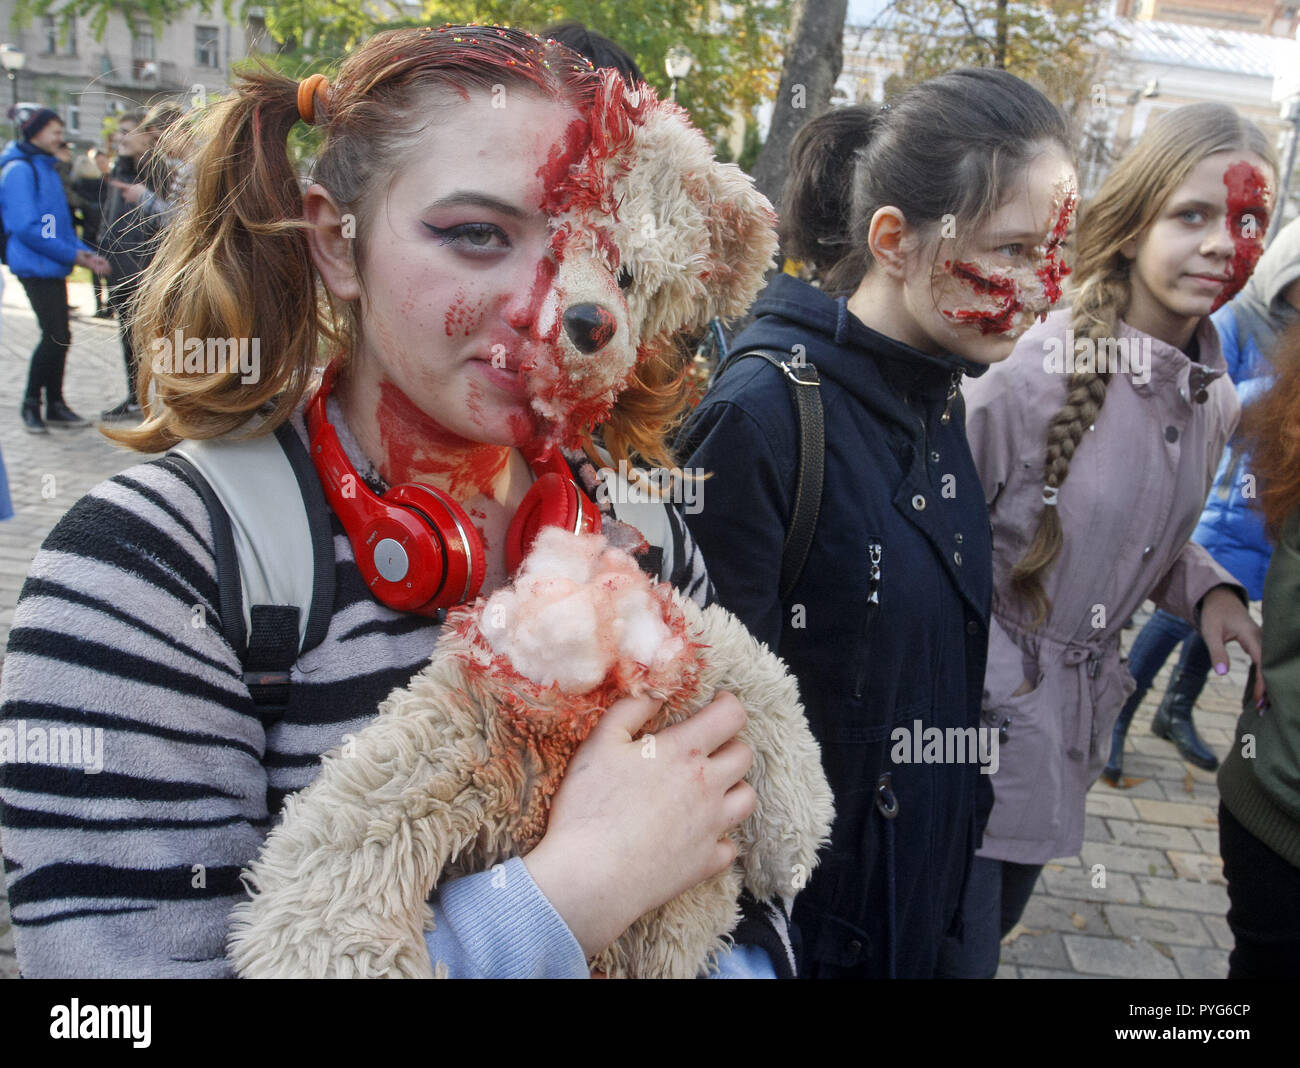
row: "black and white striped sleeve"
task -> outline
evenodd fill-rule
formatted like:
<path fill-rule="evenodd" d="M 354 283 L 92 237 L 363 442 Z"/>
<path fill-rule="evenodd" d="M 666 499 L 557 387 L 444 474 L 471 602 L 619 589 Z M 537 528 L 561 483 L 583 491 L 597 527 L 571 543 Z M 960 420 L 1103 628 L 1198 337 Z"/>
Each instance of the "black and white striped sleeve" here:
<path fill-rule="evenodd" d="M 221 634 L 209 519 L 202 501 L 187 483 L 158 464 L 142 464 L 100 485 L 70 509 L 36 555 L 16 609 L 0 686 L 0 738 L 10 741 L 10 756 L 0 767 L 0 827 L 19 970 L 25 977 L 108 976 L 198 977 L 230 975 L 224 952 L 228 911 L 244 895 L 238 872 L 259 849 L 267 824 L 267 776 L 263 764 L 265 738 L 234 653 Z"/>
<path fill-rule="evenodd" d="M 672 543 L 671 550 L 671 572 L 660 577 L 680 590 L 702 608 L 715 602 L 716 594 L 707 572 L 704 559 L 677 507 L 670 504 L 665 504 Z"/>

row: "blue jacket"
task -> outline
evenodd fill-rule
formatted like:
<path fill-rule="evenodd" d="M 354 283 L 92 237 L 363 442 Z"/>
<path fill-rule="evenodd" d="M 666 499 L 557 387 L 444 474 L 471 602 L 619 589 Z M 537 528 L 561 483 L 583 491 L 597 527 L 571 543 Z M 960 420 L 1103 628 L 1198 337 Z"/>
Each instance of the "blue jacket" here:
<path fill-rule="evenodd" d="M 77 235 L 63 185 L 55 167 L 55 157 L 25 142 L 11 142 L 0 156 L 0 204 L 6 236 L 6 258 L 11 273 L 20 278 L 64 278 L 72 271 L 78 250 L 93 251 Z"/>
<path fill-rule="evenodd" d="M 991 543 L 984 497 L 965 436 L 962 398 L 953 388 L 970 366 L 952 357 L 931 357 L 869 330 L 837 300 L 789 276 L 778 276 L 754 306 L 755 322 L 736 339 L 733 350 L 761 347 L 804 353 L 820 372 L 826 443 L 824 492 L 812 547 L 800 580 L 785 604 L 777 596 L 783 543 L 791 516 L 799 440 L 794 409 L 783 374 L 761 359 L 745 359 L 725 368 L 683 432 L 677 451 L 691 468 L 708 471 L 698 512 L 685 518 L 706 559 L 720 601 L 787 662 L 796 677 L 835 797 L 836 817 L 829 850 L 794 904 L 794 917 L 802 943 L 801 974 L 816 977 L 930 976 L 944 935 L 959 928 L 960 894 L 991 802 L 992 789 L 976 763 L 895 763 L 915 751 L 890 738 L 898 730 L 979 726 L 991 591 Z"/>
<path fill-rule="evenodd" d="M 1246 588 L 1252 601 L 1262 599 L 1264 581 L 1272 555 L 1262 517 L 1256 508 L 1254 481 L 1248 470 L 1249 457 L 1233 440 L 1224 452 L 1206 505 L 1192 538 L 1201 545 Z M 1232 304 L 1227 304 L 1213 315 L 1212 320 L 1218 330 L 1229 374 L 1236 386 L 1243 409 L 1271 385 L 1271 368 L 1252 337 L 1238 330 Z"/>

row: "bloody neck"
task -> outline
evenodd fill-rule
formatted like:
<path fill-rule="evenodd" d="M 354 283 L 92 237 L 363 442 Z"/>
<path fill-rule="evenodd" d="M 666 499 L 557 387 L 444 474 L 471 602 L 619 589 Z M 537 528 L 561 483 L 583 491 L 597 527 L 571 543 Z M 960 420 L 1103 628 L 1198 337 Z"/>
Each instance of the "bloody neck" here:
<path fill-rule="evenodd" d="M 349 425 L 364 453 L 374 461 L 382 478 L 390 485 L 418 481 L 439 488 L 461 502 L 480 496 L 492 498 L 499 494 L 509 466 L 511 447 L 473 442 L 454 434 L 425 414 L 394 384 L 382 378 L 375 382 L 341 381 L 336 392 Z"/>

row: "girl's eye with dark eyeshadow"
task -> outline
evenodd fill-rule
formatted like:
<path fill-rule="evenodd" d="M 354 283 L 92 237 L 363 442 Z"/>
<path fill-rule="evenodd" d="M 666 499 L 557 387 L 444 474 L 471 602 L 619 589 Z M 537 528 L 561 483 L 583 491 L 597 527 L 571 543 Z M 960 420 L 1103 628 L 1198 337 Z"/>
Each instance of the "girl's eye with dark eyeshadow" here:
<path fill-rule="evenodd" d="M 436 227 L 428 223 L 422 224 L 444 245 L 448 245 L 470 251 L 496 251 L 510 248 L 509 238 L 501 228 L 491 223 L 467 223 L 445 228 Z"/>

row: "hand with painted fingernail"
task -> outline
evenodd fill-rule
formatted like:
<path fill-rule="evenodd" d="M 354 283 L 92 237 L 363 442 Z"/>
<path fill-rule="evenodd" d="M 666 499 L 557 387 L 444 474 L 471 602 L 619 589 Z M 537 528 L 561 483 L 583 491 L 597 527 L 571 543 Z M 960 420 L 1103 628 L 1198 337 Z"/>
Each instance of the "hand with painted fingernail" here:
<path fill-rule="evenodd" d="M 1247 608 L 1233 587 L 1223 585 L 1212 588 L 1200 602 L 1200 629 L 1216 673 L 1220 676 L 1227 675 L 1230 665 L 1226 646 L 1229 641 L 1236 641 L 1256 666 L 1256 680 L 1254 692 L 1256 707 L 1261 709 L 1267 693 L 1262 674 L 1258 669 L 1262 646 L 1262 634 L 1259 627 L 1250 616 Z"/>

